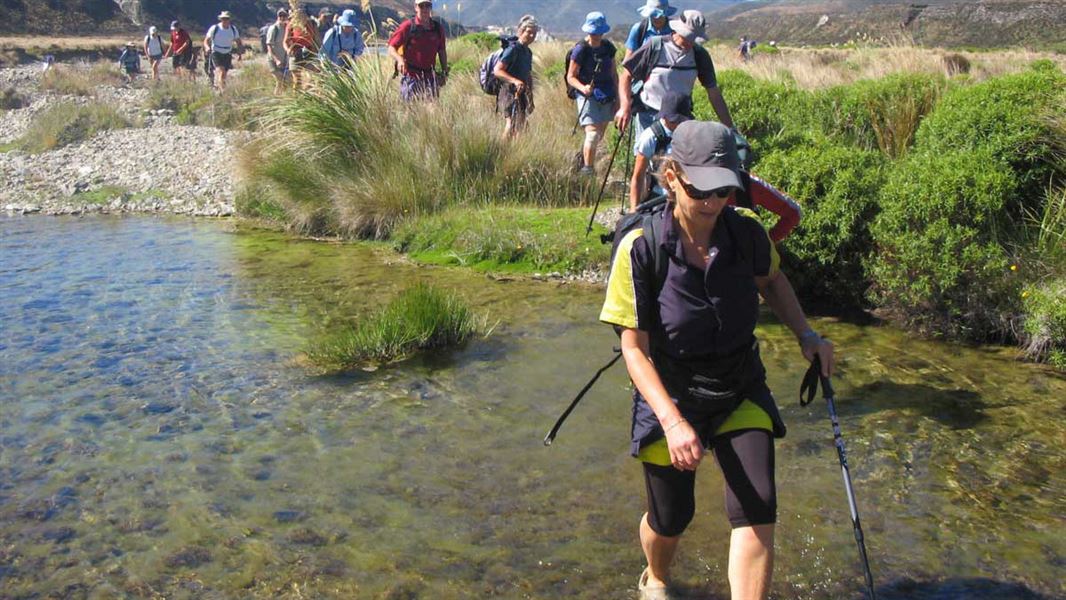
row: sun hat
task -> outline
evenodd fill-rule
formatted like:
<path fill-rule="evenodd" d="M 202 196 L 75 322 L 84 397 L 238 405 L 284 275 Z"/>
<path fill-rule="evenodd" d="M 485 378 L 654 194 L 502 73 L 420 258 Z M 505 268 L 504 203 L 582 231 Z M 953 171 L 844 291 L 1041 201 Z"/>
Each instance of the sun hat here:
<path fill-rule="evenodd" d="M 334 14 L 331 8 L 327 6 L 320 9 L 319 14 L 319 16 L 329 16 Z"/>
<path fill-rule="evenodd" d="M 277 18 L 278 17 L 288 17 L 289 13 L 286 9 L 282 8 L 279 8 L 276 13 Z"/>
<path fill-rule="evenodd" d="M 684 122 L 693 118 L 692 112 L 693 110 L 691 96 L 672 92 L 664 95 L 661 101 L 660 111 L 657 115 L 657 119 L 662 119 L 676 123 Z"/>
<path fill-rule="evenodd" d="M 694 10 L 684 10 L 679 19 L 669 21 L 673 31 L 691 43 L 696 44 L 700 44 L 706 41 L 705 20 L 701 12 Z"/>
<path fill-rule="evenodd" d="M 637 13 L 646 18 L 656 18 L 669 17 L 673 15 L 677 12 L 677 8 L 669 6 L 669 0 L 647 0 L 645 5 L 637 9 Z"/>
<path fill-rule="evenodd" d="M 601 12 L 596 11 L 588 13 L 582 29 L 585 33 L 593 35 L 602 35 L 606 33 L 611 29 L 607 21 L 605 15 Z"/>
<path fill-rule="evenodd" d="M 696 188 L 702 190 L 713 190 L 727 187 L 744 188 L 737 173 L 740 163 L 734 135 L 730 129 L 718 122 L 688 120 L 680 124 L 673 132 L 671 156 L 680 166 L 687 180 Z"/>
<path fill-rule="evenodd" d="M 153 25 L 149 27 L 149 35 L 156 35 L 158 31 L 157 27 Z"/>
<path fill-rule="evenodd" d="M 342 16 L 337 23 L 341 27 L 355 27 L 355 25 L 352 21 L 350 17 L 346 16 Z"/>
<path fill-rule="evenodd" d="M 177 20 L 175 20 L 171 22 L 170 27 L 171 31 L 176 30 L 181 27 L 180 26 L 180 22 Z"/>
<path fill-rule="evenodd" d="M 135 48 L 139 46 L 136 43 L 132 41 L 128 41 L 124 46 L 126 47 L 130 47 Z"/>
<path fill-rule="evenodd" d="M 232 14 L 228 11 L 222 11 L 218 16 L 219 21 L 220 20 L 227 19 L 232 19 Z"/>

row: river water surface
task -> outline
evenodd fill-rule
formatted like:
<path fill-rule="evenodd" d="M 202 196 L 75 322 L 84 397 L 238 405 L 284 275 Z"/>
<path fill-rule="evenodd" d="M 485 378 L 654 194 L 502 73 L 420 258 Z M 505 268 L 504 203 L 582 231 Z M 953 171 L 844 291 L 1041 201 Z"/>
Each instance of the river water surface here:
<path fill-rule="evenodd" d="M 492 279 L 469 271 L 419 268 L 368 247 L 288 240 L 278 234 L 240 231 L 233 223 L 153 218 L 25 218 L 0 218 L 0 598 L 630 598 L 643 565 L 635 530 L 644 504 L 639 465 L 627 455 L 630 404 L 624 368 L 617 366 L 587 396 L 549 449 L 540 440 L 573 395 L 610 355 L 615 335 L 595 320 L 603 293 L 594 287 Z M 1014 361 L 1010 351 L 925 342 L 894 330 L 820 319 L 815 325 L 835 340 L 841 356 L 837 401 L 880 598 L 1066 598 L 1064 379 L 1047 370 Z M 777 598 L 862 598 L 862 578 L 824 404 L 800 408 L 795 395 L 803 369 L 795 343 L 783 327 L 766 318 L 759 331 L 770 380 L 791 431 L 777 446 L 779 518 L 774 594 Z M 498 324 L 490 336 L 455 349 L 378 370 L 339 377 L 316 377 L 300 365 L 299 353 L 324 330 L 379 305 L 418 280 L 455 291 Z M 686 535 L 675 572 L 683 598 L 724 598 L 728 531 L 718 470 L 708 462 L 699 478 L 696 520 Z"/>

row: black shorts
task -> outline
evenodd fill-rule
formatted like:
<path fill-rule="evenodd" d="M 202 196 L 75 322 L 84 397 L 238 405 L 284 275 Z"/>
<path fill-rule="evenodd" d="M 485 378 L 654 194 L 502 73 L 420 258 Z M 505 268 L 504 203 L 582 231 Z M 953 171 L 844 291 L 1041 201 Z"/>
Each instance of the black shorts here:
<path fill-rule="evenodd" d="M 212 59 L 214 67 L 226 70 L 232 70 L 232 53 L 226 53 L 212 52 Z"/>
<path fill-rule="evenodd" d="M 181 54 L 177 54 L 172 57 L 172 65 L 175 70 L 180 69 L 178 68 L 192 69 L 192 53 L 191 49 Z"/>

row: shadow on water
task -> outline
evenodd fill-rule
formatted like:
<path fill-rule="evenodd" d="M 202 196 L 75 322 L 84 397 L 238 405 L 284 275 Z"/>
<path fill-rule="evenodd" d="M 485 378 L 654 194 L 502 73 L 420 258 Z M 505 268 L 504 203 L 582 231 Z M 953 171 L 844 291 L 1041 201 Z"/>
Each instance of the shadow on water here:
<path fill-rule="evenodd" d="M 905 384 L 888 381 L 875 381 L 850 390 L 847 395 L 862 401 L 851 405 L 852 411 L 866 414 L 888 410 L 908 409 L 916 411 L 925 416 L 936 420 L 954 430 L 972 429 L 988 419 L 985 410 L 989 407 L 976 392 L 961 389 L 945 390 L 922 384 Z"/>
<path fill-rule="evenodd" d="M 893 581 L 878 588 L 877 593 L 878 598 L 884 600 L 1052 600 L 1052 597 L 1033 591 L 1021 583 L 1004 582 L 981 577 L 955 578 L 933 581 L 917 581 L 909 578 Z"/>

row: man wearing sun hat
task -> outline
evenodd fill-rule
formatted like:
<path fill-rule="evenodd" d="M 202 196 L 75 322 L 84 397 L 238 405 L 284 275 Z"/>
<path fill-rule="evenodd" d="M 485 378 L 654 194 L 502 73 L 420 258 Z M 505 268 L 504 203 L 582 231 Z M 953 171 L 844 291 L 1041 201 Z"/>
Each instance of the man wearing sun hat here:
<path fill-rule="evenodd" d="M 687 10 L 669 24 L 674 32 L 668 36 L 653 37 L 624 61 L 619 83 L 620 107 L 615 116 L 615 121 L 621 131 L 626 129 L 635 111 L 636 115 L 636 136 L 653 123 L 664 95 L 674 93 L 691 96 L 697 79 L 706 90 L 709 100 L 721 123 L 733 128 L 731 116 L 717 83 L 713 62 L 707 50 L 700 45 L 705 41 L 705 19 L 699 11 Z M 634 105 L 633 81 L 641 84 L 638 97 L 639 104 Z"/>
<path fill-rule="evenodd" d="M 395 61 L 397 72 L 401 77 L 401 96 L 404 101 L 411 101 L 436 98 L 449 70 L 446 46 L 446 36 L 443 25 L 432 16 L 433 4 L 431 0 L 415 0 L 415 16 L 404 21 L 389 38 L 387 53 Z M 439 57 L 441 67 L 440 76 L 436 71 L 436 65 Z"/>
<path fill-rule="evenodd" d="M 323 59 L 328 61 L 337 66 L 352 66 L 355 58 L 363 54 L 364 48 L 362 37 L 358 31 L 357 23 L 347 11 L 341 16 L 336 25 L 327 31 L 322 43 L 321 55 Z"/>
<path fill-rule="evenodd" d="M 672 34 L 668 18 L 676 14 L 677 8 L 669 6 L 669 0 L 647 0 L 644 6 L 636 10 L 644 18 L 633 25 L 627 38 L 625 45 L 626 50 L 624 59 L 626 59 L 652 37 Z"/>
<path fill-rule="evenodd" d="M 220 92 L 224 92 L 228 73 L 232 68 L 232 57 L 235 52 L 239 54 L 242 50 L 242 44 L 239 31 L 232 23 L 232 14 L 228 11 L 222 11 L 218 16 L 219 22 L 211 27 L 207 32 L 204 41 L 205 54 L 209 52 L 212 61 L 217 74 L 217 86 Z"/>

